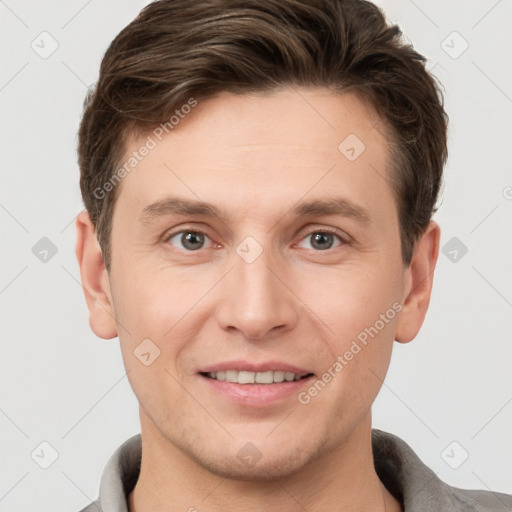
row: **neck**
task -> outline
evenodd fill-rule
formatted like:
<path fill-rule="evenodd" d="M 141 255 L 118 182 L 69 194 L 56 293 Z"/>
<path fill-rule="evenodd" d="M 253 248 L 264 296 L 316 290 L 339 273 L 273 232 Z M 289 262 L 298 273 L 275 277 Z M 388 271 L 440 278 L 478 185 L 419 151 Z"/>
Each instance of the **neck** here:
<path fill-rule="evenodd" d="M 299 512 L 315 512 L 327 510 L 350 511 L 401 512 L 400 504 L 381 483 L 375 471 L 371 445 L 371 421 L 369 413 L 367 420 L 361 422 L 342 445 L 320 456 L 298 472 L 281 478 L 264 481 L 243 481 L 229 479 L 216 475 L 200 465 L 167 440 L 147 417 L 141 416 L 142 450 L 141 470 L 136 486 L 129 496 L 129 512 L 149 512 L 155 510 L 179 510 L 193 512 L 227 512 L 241 510 L 267 510 L 270 503 L 274 511 Z"/>

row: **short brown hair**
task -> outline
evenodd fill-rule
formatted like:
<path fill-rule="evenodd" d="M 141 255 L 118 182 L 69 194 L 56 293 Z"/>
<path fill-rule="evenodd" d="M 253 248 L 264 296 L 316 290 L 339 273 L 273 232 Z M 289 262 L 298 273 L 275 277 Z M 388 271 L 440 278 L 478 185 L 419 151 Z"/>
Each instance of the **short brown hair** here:
<path fill-rule="evenodd" d="M 369 2 L 360 0 L 159 0 L 148 5 L 112 42 L 102 61 L 98 83 L 86 98 L 83 118 L 80 126 L 78 147 L 81 191 L 85 206 L 94 225 L 107 270 L 111 259 L 111 219 L 119 187 L 103 188 L 115 173 L 124 152 L 126 138 L 129 133 L 141 133 L 169 120 L 175 110 L 193 98 L 199 101 L 223 92 L 239 94 L 269 91 L 287 85 L 328 87 L 340 93 L 350 90 L 369 102 L 384 120 L 388 130 L 392 157 L 390 177 L 396 197 L 404 265 L 410 264 L 415 243 L 424 231 L 435 211 L 442 173 L 447 156 L 446 140 L 447 120 L 438 83 L 425 69 L 425 58 L 404 42 L 399 27 L 388 25 L 380 9 Z"/>

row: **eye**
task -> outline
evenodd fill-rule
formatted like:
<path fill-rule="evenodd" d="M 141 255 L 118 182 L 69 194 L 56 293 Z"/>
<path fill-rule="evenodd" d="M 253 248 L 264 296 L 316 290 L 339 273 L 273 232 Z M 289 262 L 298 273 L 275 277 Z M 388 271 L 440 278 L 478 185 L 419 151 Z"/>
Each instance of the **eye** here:
<path fill-rule="evenodd" d="M 211 241 L 207 235 L 199 231 L 185 230 L 169 236 L 166 241 L 172 245 L 180 249 L 184 249 L 187 251 L 195 251 L 204 248 L 206 241 Z"/>
<path fill-rule="evenodd" d="M 340 236 L 333 232 L 324 230 L 318 230 L 309 233 L 301 242 L 299 245 L 304 248 L 309 249 L 320 251 L 324 251 L 340 245 L 345 242 Z M 305 241 L 309 241 L 310 245 L 309 247 L 302 245 Z"/>

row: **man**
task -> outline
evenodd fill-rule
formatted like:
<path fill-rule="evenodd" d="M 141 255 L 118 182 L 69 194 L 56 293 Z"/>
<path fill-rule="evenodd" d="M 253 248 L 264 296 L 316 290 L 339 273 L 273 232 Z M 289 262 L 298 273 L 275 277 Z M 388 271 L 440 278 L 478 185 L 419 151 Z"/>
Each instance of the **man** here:
<path fill-rule="evenodd" d="M 88 97 L 79 135 L 81 187 L 86 210 L 77 217 L 77 253 L 93 332 L 104 339 L 119 337 L 129 381 L 140 404 L 141 435 L 130 439 L 114 454 L 102 476 L 99 499 L 84 510 L 147 512 L 156 510 L 221 511 L 235 510 L 380 511 L 511 510 L 512 496 L 453 488 L 441 482 L 400 438 L 371 428 L 371 407 L 386 374 L 394 341 L 406 344 L 417 335 L 428 308 L 441 231 L 432 219 L 446 156 L 446 119 L 437 85 L 424 68 L 424 59 L 401 41 L 398 28 L 388 26 L 378 8 L 364 1 L 237 0 L 183 1 L 165 0 L 148 5 L 114 40 L 103 59 L 97 89 Z"/>

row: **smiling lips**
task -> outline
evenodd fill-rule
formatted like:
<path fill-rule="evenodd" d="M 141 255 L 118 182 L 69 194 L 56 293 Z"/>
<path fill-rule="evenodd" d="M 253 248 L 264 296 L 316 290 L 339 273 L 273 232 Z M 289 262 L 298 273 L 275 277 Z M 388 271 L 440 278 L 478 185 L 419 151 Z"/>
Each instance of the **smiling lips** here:
<path fill-rule="evenodd" d="M 277 360 L 257 363 L 242 360 L 232 361 L 210 365 L 200 370 L 199 374 L 203 380 L 216 395 L 226 398 L 234 405 L 246 408 L 254 408 L 260 410 L 280 404 L 284 400 L 294 396 L 315 375 L 303 368 L 278 361 Z"/>
<path fill-rule="evenodd" d="M 241 384 L 267 384 L 280 383 L 285 381 L 290 382 L 299 380 L 309 374 L 302 375 L 291 372 L 279 371 L 272 371 L 272 370 L 260 372 L 231 370 L 225 370 L 227 371 L 209 372 L 206 375 L 210 378 L 220 381 L 224 381 Z"/>
<path fill-rule="evenodd" d="M 277 360 L 257 363 L 240 360 L 215 364 L 201 370 L 200 374 L 215 381 L 227 383 L 240 384 L 244 385 L 251 384 L 262 384 L 266 385 L 284 383 L 289 383 L 300 380 L 313 374 L 299 367 L 276 361 Z"/>

